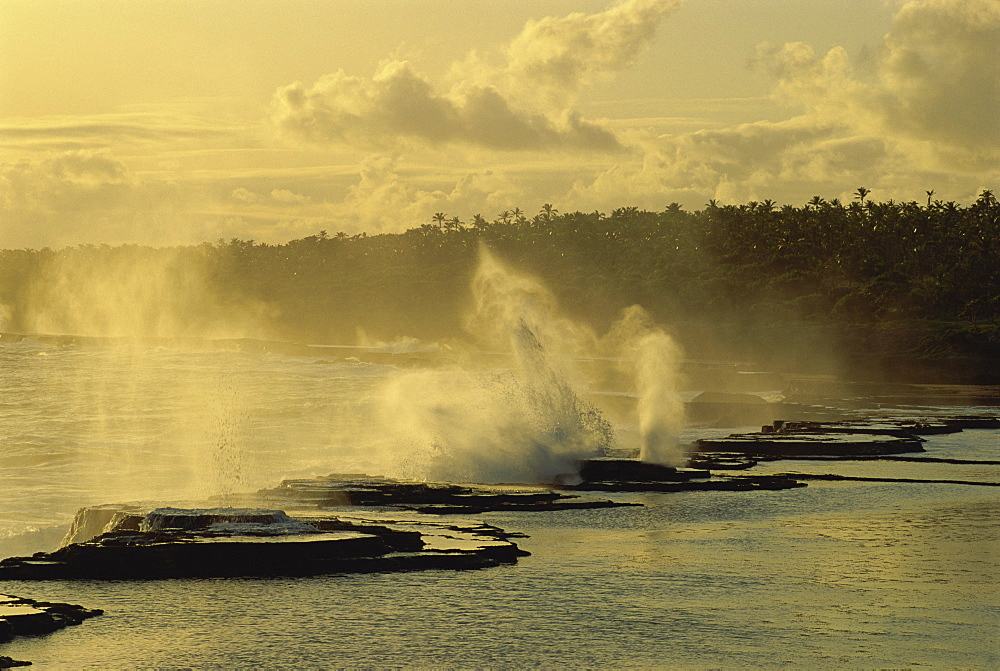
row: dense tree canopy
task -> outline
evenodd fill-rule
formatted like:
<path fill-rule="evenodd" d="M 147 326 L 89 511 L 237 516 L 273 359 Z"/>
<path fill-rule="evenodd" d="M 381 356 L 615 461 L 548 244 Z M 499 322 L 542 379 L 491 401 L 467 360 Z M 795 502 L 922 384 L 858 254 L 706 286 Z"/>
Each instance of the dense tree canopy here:
<path fill-rule="evenodd" d="M 895 327 L 894 335 L 918 333 L 917 341 L 896 344 L 902 349 L 980 355 L 1000 350 L 1000 205 L 988 190 L 969 206 L 933 200 L 929 190 L 927 204 L 872 201 L 863 186 L 849 205 L 816 197 L 800 208 L 768 201 L 721 206 L 712 201 L 702 210 L 688 213 L 675 203 L 656 213 L 627 206 L 609 213 L 560 212 L 548 203 L 532 218 L 518 210 L 502 212 L 491 220 L 478 214 L 468 223 L 441 212 L 425 225 L 399 234 L 355 235 L 321 233 L 276 245 L 236 239 L 193 247 L 157 249 L 130 246 L 0 251 L 0 316 L 9 331 L 34 331 L 39 283 L 53 283 L 52 268 L 75 265 L 118 278 L 153 267 L 174 277 L 173 284 L 118 297 L 119 302 L 156 296 L 183 308 L 185 288 L 212 292 L 214 307 L 255 305 L 266 319 L 268 336 L 320 342 L 352 342 L 360 329 L 384 339 L 400 335 L 439 339 L 459 335 L 479 245 L 483 242 L 515 267 L 541 277 L 560 298 L 568 313 L 604 326 L 623 308 L 637 302 L 680 334 L 694 334 L 706 324 L 761 328 L 782 324 L 849 330 Z M 70 284 L 86 283 L 78 272 Z"/>

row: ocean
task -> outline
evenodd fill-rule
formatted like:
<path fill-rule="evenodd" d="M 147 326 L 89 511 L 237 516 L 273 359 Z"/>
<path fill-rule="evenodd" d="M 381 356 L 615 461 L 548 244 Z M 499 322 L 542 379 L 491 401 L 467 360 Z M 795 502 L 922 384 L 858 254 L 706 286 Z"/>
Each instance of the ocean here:
<path fill-rule="evenodd" d="M 810 481 L 808 487 L 783 491 L 597 494 L 643 507 L 547 512 L 491 512 L 475 518 L 526 536 L 517 543 L 532 554 L 511 566 L 464 572 L 437 571 L 283 579 L 37 582 L 0 582 L 0 592 L 105 609 L 105 615 L 50 635 L 7 643 L 0 653 L 46 668 L 572 668 L 901 667 L 998 668 L 999 662 L 1000 489 L 966 484 Z M 80 506 L 133 501 L 224 505 L 234 494 L 277 485 L 284 478 L 363 472 L 393 476 L 500 481 L 529 469 L 504 464 L 517 459 L 535 469 L 555 469 L 578 454 L 564 444 L 524 448 L 526 426 L 513 427 L 495 405 L 534 388 L 489 367 L 413 369 L 338 356 L 276 354 L 242 348 L 55 344 L 29 340 L 0 344 L 0 557 L 54 549 Z M 1000 482 L 1000 467 L 986 464 L 785 461 L 760 465 L 760 470 Z M 925 456 L 1000 461 L 1000 429 L 979 429 L 928 438 Z M 906 403 L 872 410 L 923 415 L 997 413 L 997 407 L 936 403 L 923 406 Z M 688 427 L 681 441 L 733 430 Z M 636 427 L 613 425 L 618 440 L 631 440 Z M 462 399 L 448 399 L 449 382 L 454 381 Z M 517 444 L 498 459 L 506 435 Z"/>

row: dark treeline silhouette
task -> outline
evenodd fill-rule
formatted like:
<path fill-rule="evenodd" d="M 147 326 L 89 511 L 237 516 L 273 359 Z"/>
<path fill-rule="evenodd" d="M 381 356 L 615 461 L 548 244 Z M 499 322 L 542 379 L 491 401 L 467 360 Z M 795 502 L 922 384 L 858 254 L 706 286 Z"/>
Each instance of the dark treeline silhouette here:
<path fill-rule="evenodd" d="M 784 356 L 797 365 L 817 357 L 820 347 L 859 365 L 880 365 L 891 373 L 893 356 L 909 363 L 944 361 L 943 371 L 964 366 L 968 379 L 994 376 L 1000 340 L 1000 207 L 989 190 L 969 206 L 929 199 L 925 202 L 874 202 L 861 187 L 850 204 L 816 197 L 800 208 L 767 200 L 735 206 L 711 202 L 701 211 L 688 212 L 675 203 L 656 213 L 628 206 L 608 213 L 560 212 L 548 204 L 530 218 L 516 208 L 490 220 L 478 215 L 468 222 L 437 212 L 430 223 L 398 234 L 328 235 L 326 231 L 279 245 L 236 239 L 191 247 L 156 249 L 127 246 L 83 246 L 61 250 L 0 250 L 0 299 L 9 331 L 32 331 L 27 307 L 39 278 L 57 259 L 74 257 L 93 268 L 120 269 L 119 257 L 140 255 L 140 267 L 169 256 L 171 269 L 197 264 L 202 282 L 223 305 L 247 302 L 265 306 L 267 336 L 326 343 L 354 342 L 359 329 L 384 340 L 403 335 L 437 340 L 461 334 L 479 245 L 483 242 L 516 268 L 543 278 L 570 314 L 604 329 L 626 305 L 641 304 L 660 322 L 674 328 L 690 357 L 744 357 L 768 364 Z"/>

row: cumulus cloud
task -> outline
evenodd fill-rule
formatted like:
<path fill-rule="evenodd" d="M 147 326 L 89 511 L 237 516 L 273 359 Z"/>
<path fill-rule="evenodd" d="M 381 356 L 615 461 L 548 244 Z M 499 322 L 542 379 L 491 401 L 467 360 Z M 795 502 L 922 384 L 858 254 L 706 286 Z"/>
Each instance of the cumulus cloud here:
<path fill-rule="evenodd" d="M 507 86 L 523 95 L 529 95 L 531 91 L 539 92 L 557 106 L 573 98 L 582 88 L 629 66 L 654 36 L 659 23 L 680 4 L 681 0 L 629 0 L 597 14 L 574 13 L 564 17 L 549 17 L 528 23 L 523 30 L 507 47 L 508 62 L 504 74 Z"/>
<path fill-rule="evenodd" d="M 431 144 L 464 143 L 500 150 L 570 149 L 613 150 L 620 147 L 613 134 L 569 111 L 553 116 L 517 109 L 494 88 L 466 85 L 455 88 L 447 94 L 436 93 L 428 80 L 416 72 L 408 62 L 386 62 L 372 80 L 365 80 L 338 72 L 324 77 L 309 88 L 298 82 L 278 90 L 274 100 L 271 114 L 282 129 L 292 135 L 314 142 L 344 142 L 378 148 L 390 148 L 402 138 L 420 140 Z"/>
<path fill-rule="evenodd" d="M 781 122 L 765 121 L 646 140 L 642 160 L 621 163 L 576 184 L 569 198 L 585 206 L 604 208 L 623 201 L 658 208 L 670 200 L 691 201 L 695 196 L 731 203 L 770 198 L 782 202 L 804 202 L 814 194 L 847 197 L 860 183 L 874 189 L 880 198 L 915 199 L 927 188 L 936 188 L 966 199 L 1000 176 L 996 167 L 1000 158 L 1000 125 L 996 120 L 1000 102 L 1000 4 L 992 0 L 917 0 L 902 4 L 881 46 L 864 68 L 856 66 L 841 46 L 818 55 L 809 44 L 759 45 L 754 62 L 774 83 L 774 99 L 796 107 L 799 114 Z"/>
<path fill-rule="evenodd" d="M 311 87 L 297 82 L 277 90 L 272 106 L 272 119 L 288 134 L 313 142 L 343 142 L 384 149 L 395 146 L 401 137 L 433 144 L 462 143 L 498 150 L 537 150 L 570 149 L 610 151 L 622 148 L 614 134 L 571 109 L 574 96 L 584 85 L 627 66 L 651 39 L 660 20 L 678 4 L 678 0 L 627 0 L 602 13 L 573 15 L 530 22 L 507 47 L 503 65 L 487 66 L 475 54 L 453 67 L 454 84 L 445 92 L 438 92 L 427 77 L 417 72 L 409 62 L 396 60 L 385 62 L 371 80 L 338 72 L 324 76 Z"/>
<path fill-rule="evenodd" d="M 880 80 L 886 95 L 883 111 L 889 128 L 899 124 L 910 134 L 957 144 L 974 150 L 984 146 L 993 152 L 1000 150 L 1000 126 L 997 122 L 1000 98 L 1000 3 L 990 0 L 935 0 L 922 5 L 910 3 L 897 14 L 893 31 L 887 38 L 880 71 Z"/>
<path fill-rule="evenodd" d="M 171 184 L 145 182 L 109 151 L 72 150 L 35 160 L 23 159 L 14 163 L 0 164 L 0 247 L 56 245 L 84 242 L 139 241 L 151 240 L 172 241 L 177 230 L 176 208 L 191 204 L 192 196 L 184 194 Z"/>
<path fill-rule="evenodd" d="M 299 194 L 287 189 L 273 189 L 270 193 L 270 197 L 276 202 L 290 204 L 304 204 L 310 202 L 311 197 Z"/>
<path fill-rule="evenodd" d="M 469 172 L 443 182 L 440 188 L 417 188 L 402 175 L 398 155 L 378 155 L 367 158 L 361 166 L 358 182 L 349 188 L 343 203 L 335 207 L 331 213 L 349 230 L 397 231 L 430 221 L 433 214 L 439 211 L 450 213 L 485 213 L 489 217 L 495 212 L 513 207 L 525 194 L 523 187 L 502 172 L 490 170 Z"/>
<path fill-rule="evenodd" d="M 137 181 L 124 164 L 105 152 L 81 151 L 67 152 L 49 157 L 40 162 L 22 160 L 14 164 L 0 166 L 0 206 L 6 213 L 31 212 L 39 214 L 74 207 L 82 209 L 119 201 L 136 186 Z"/>
<path fill-rule="evenodd" d="M 810 114 L 822 121 L 836 120 L 850 125 L 852 132 L 876 134 L 902 140 L 940 143 L 966 152 L 970 161 L 1000 154 L 1000 124 L 996 123 L 1000 99 L 1000 4 L 992 0 L 922 0 L 909 2 L 901 7 L 875 58 L 873 73 L 867 77 L 855 77 L 850 59 L 839 46 L 818 57 L 808 45 L 793 42 L 780 48 L 760 47 L 757 62 L 776 78 L 778 96 L 803 105 Z"/>
<path fill-rule="evenodd" d="M 259 195 L 243 187 L 238 187 L 232 191 L 231 196 L 232 199 L 247 204 L 253 204 L 259 201 L 260 199 Z"/>
<path fill-rule="evenodd" d="M 85 117 L 8 120 L 0 125 L 0 146 L 11 160 L 0 157 L 0 247 L 131 241 L 167 244 L 239 237 L 278 242 L 319 231 L 399 231 L 428 222 L 436 211 L 468 221 L 477 212 L 490 218 L 518 206 L 531 213 L 547 201 L 563 211 L 611 210 L 628 204 L 657 210 L 676 200 L 691 209 L 712 199 L 727 203 L 769 199 L 801 205 L 814 195 L 847 199 L 862 184 L 878 199 L 917 200 L 932 187 L 944 199 L 970 200 L 1000 178 L 999 69 L 1000 2 L 993 0 L 909 0 L 899 4 L 891 28 L 879 45 L 855 57 L 839 46 L 820 53 L 808 44 L 761 45 L 755 54 L 732 54 L 738 61 L 750 55 L 759 75 L 772 87 L 773 99 L 756 105 L 770 114 L 785 107 L 785 119 L 730 125 L 699 120 L 702 131 L 646 118 L 600 121 L 580 115 L 576 103 L 587 87 L 631 65 L 677 1 L 626 0 L 600 12 L 538 19 L 529 23 L 500 50 L 466 55 L 439 81 L 402 60 L 386 61 L 371 78 L 335 72 L 311 84 L 292 83 L 275 93 L 271 119 L 290 135 L 322 146 L 269 145 L 268 134 L 223 114 L 210 120 L 200 108 Z M 671 101 L 665 108 L 688 103 L 694 117 L 703 101 Z M 749 106 L 732 118 L 753 119 Z M 254 170 L 241 152 L 254 152 Z M 652 117 L 648 108 L 632 110 L 639 116 Z"/>

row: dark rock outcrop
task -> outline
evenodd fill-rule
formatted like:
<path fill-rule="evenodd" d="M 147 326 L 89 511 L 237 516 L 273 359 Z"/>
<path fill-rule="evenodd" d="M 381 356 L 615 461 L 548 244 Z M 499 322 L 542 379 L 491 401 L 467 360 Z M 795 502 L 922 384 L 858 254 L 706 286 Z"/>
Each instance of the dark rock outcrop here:
<path fill-rule="evenodd" d="M 714 477 L 710 471 L 701 469 L 679 469 L 658 464 L 626 459 L 592 459 L 582 462 L 580 474 L 583 482 L 570 487 L 577 490 L 615 492 L 671 492 L 694 491 L 753 491 L 786 489 L 807 486 L 791 477 L 758 476 Z"/>
<path fill-rule="evenodd" d="M 793 476 L 780 475 L 776 476 L 737 476 L 685 482 L 629 482 L 625 481 L 609 482 L 594 482 L 578 485 L 577 488 L 594 491 L 619 492 L 678 492 L 701 491 L 772 491 L 805 487 L 806 483 L 800 481 Z"/>
<path fill-rule="evenodd" d="M 359 474 L 332 474 L 325 477 L 282 481 L 278 487 L 259 491 L 248 497 L 249 501 L 287 505 L 348 506 L 388 506 L 435 514 L 479 514 L 485 512 L 506 510 L 537 511 L 615 507 L 629 504 L 604 500 L 587 500 L 574 495 L 531 486 L 468 486 L 449 484 L 405 481 Z"/>
<path fill-rule="evenodd" d="M 736 434 L 723 438 L 696 440 L 696 448 L 699 453 L 723 452 L 763 457 L 809 456 L 885 455 L 925 451 L 921 444 L 925 441 L 907 429 L 899 426 L 843 422 L 785 422 L 777 419 L 771 424 L 763 426 L 761 432 Z"/>
<path fill-rule="evenodd" d="M 679 469 L 664 465 L 630 459 L 601 458 L 584 460 L 581 464 L 580 473 L 583 483 L 600 482 L 687 482 L 693 479 L 707 478 L 711 475 L 707 470 L 687 469 Z"/>
<path fill-rule="evenodd" d="M 34 600 L 10 595 L 0 594 L 0 643 L 8 641 L 18 636 L 32 636 L 50 633 L 69 626 L 77 625 L 87 619 L 103 614 L 101 609 L 88 609 L 78 605 Z"/>
<path fill-rule="evenodd" d="M 0 560 L 0 579 L 19 580 L 70 579 L 145 579 L 191 577 L 282 576 L 439 569 L 474 569 L 515 562 L 525 554 L 502 530 L 482 524 L 446 525 L 428 521 L 381 519 L 330 515 L 311 511 L 292 517 L 279 510 L 162 508 L 146 512 L 136 523 L 132 511 L 119 517 L 123 528 L 106 528 L 98 536 L 66 545 L 53 552 Z M 86 508 L 78 516 L 88 517 Z"/>
<path fill-rule="evenodd" d="M 31 666 L 32 662 L 15 660 L 8 656 L 0 656 L 0 669 L 4 669 L 20 667 Z"/>
<path fill-rule="evenodd" d="M 725 438 L 697 440 L 698 453 L 728 452 L 761 457 L 805 457 L 814 456 L 867 457 L 924 452 L 922 436 L 929 436 L 956 433 L 968 429 L 986 429 L 1000 427 L 1000 418 L 990 415 L 956 415 L 952 416 L 933 416 L 916 419 L 904 416 L 868 417 L 835 421 L 789 421 L 777 420 L 761 427 L 761 432 L 733 434 Z"/>
<path fill-rule="evenodd" d="M 703 454 L 696 454 L 689 459 L 689 467 L 694 468 L 710 470 L 746 470 L 752 468 L 758 464 L 758 461 L 745 454 L 719 453 L 707 453 Z"/>

